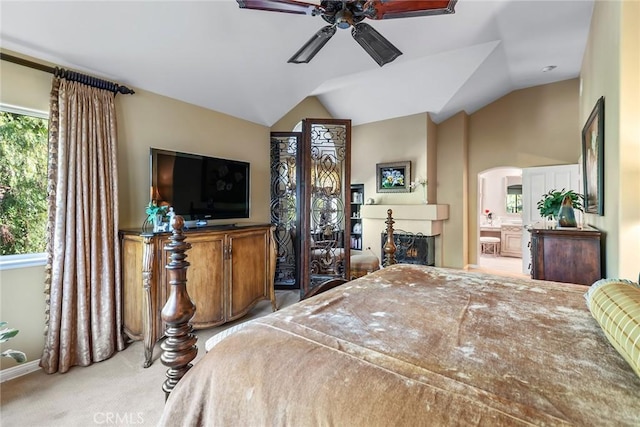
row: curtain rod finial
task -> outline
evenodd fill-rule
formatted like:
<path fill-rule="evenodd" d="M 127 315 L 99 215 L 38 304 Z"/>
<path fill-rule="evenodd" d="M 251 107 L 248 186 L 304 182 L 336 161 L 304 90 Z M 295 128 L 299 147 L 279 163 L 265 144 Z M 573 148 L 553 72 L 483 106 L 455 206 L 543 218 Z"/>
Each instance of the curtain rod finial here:
<path fill-rule="evenodd" d="M 116 92 L 118 93 L 125 94 L 135 94 L 135 91 L 125 86 L 118 85 L 116 88 Z"/>

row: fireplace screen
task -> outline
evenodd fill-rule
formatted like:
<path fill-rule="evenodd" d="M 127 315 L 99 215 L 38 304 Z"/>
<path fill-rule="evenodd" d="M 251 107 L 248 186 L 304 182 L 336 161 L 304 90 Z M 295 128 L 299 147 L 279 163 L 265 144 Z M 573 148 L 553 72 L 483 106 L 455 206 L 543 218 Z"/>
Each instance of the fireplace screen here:
<path fill-rule="evenodd" d="M 416 233 L 406 232 L 402 230 L 395 230 L 393 234 L 396 247 L 395 259 L 397 263 L 416 264 L 431 266 L 435 266 L 435 236 L 427 236 L 420 233 Z M 381 235 L 381 253 L 384 257 L 384 245 L 388 235 L 384 231 Z"/>

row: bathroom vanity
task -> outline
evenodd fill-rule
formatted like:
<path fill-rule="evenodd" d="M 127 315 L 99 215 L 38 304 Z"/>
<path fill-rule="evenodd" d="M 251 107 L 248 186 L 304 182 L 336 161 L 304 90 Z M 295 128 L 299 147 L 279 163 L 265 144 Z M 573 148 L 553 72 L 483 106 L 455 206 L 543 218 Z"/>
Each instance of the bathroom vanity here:
<path fill-rule="evenodd" d="M 522 232 L 523 228 L 522 225 L 512 224 L 503 224 L 501 227 L 501 256 L 515 257 L 520 258 L 522 257 Z"/>
<path fill-rule="evenodd" d="M 480 229 L 480 237 L 496 237 L 500 239 L 500 256 L 513 257 L 522 258 L 522 234 L 523 228 L 521 224 L 517 223 L 507 223 L 497 224 L 481 224 Z"/>

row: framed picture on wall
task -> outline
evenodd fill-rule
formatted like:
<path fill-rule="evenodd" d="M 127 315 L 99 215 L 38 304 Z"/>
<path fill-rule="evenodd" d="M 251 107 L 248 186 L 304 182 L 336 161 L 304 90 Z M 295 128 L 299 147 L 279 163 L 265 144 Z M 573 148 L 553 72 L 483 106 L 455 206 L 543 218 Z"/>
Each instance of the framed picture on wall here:
<path fill-rule="evenodd" d="M 582 131 L 582 146 L 584 198 L 584 208 L 586 213 L 592 213 L 600 215 L 604 215 L 604 196 L 603 192 L 604 186 L 604 97 L 600 97 L 596 103 Z"/>
<path fill-rule="evenodd" d="M 411 161 L 401 161 L 403 162 L 387 163 L 380 163 L 376 165 L 377 193 L 391 192 L 410 192 L 411 172 Z"/>

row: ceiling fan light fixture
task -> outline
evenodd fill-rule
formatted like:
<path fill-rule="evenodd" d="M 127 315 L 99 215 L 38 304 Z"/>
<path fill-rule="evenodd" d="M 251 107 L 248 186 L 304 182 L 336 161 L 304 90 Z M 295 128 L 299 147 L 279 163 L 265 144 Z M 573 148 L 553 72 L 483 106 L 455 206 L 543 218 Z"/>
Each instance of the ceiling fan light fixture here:
<path fill-rule="evenodd" d="M 288 61 L 290 63 L 309 63 L 320 50 L 336 32 L 336 28 L 333 24 L 322 28 L 303 45 Z"/>
<path fill-rule="evenodd" d="M 398 49 L 372 27 L 365 23 L 358 23 L 352 27 L 352 36 L 377 63 L 381 67 L 387 63 L 391 62 L 403 53 Z"/>
<path fill-rule="evenodd" d="M 347 9 L 343 9 L 336 13 L 335 18 L 335 23 L 338 28 L 342 29 L 346 29 L 354 24 L 353 18 L 353 14 Z"/>

